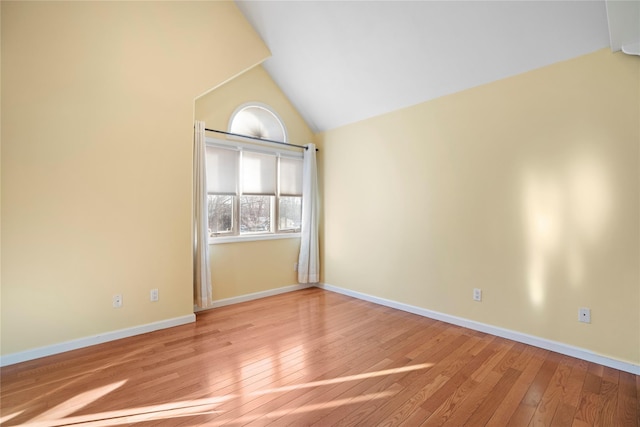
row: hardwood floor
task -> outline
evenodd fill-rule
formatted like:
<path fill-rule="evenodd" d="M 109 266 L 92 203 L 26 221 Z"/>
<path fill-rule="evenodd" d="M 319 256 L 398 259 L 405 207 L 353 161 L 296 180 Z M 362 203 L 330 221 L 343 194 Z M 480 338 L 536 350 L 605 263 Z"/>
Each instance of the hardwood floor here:
<path fill-rule="evenodd" d="M 195 323 L 1 368 L 1 425 L 54 426 L 144 425 L 165 426 L 287 426 L 398 426 L 640 426 L 640 377 L 570 357 L 314 288 L 199 313 Z"/>

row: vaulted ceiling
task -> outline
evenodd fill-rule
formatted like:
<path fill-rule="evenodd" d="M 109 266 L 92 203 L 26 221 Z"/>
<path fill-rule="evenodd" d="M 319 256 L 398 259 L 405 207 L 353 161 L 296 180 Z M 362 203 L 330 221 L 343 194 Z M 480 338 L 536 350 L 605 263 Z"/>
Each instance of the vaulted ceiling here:
<path fill-rule="evenodd" d="M 609 46 L 606 1 L 513 1 L 237 1 L 237 5 L 271 50 L 272 56 L 263 65 L 314 131 L 323 131 L 361 120 L 591 52 Z"/>

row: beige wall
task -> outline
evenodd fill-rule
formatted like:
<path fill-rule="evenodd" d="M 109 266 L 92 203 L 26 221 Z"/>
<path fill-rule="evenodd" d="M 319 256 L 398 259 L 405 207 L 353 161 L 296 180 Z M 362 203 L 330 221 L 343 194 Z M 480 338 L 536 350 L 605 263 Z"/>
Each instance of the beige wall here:
<path fill-rule="evenodd" d="M 211 269 L 211 276 L 214 301 L 241 296 L 257 292 L 266 291 L 297 284 L 297 274 L 293 269 L 293 264 L 297 263 L 300 244 L 300 238 L 218 244 L 210 245 Z"/>
<path fill-rule="evenodd" d="M 300 242 L 299 238 L 276 240 L 230 243 L 210 245 L 213 295 L 215 300 L 224 299 L 296 284 L 298 279 L 292 267 L 297 261 Z M 313 142 L 314 136 L 302 118 L 262 67 L 258 66 L 196 100 L 196 119 L 205 121 L 206 127 L 226 131 L 232 114 L 238 106 L 248 102 L 258 102 L 270 106 L 278 114 L 285 124 L 290 142 L 300 145 Z M 221 137 L 211 132 L 210 137 Z"/>
<path fill-rule="evenodd" d="M 2 2 L 2 353 L 7 354 L 192 313 L 191 207 L 194 98 L 265 59 L 270 54 L 232 2 Z M 123 293 L 124 307 L 113 310 L 110 300 L 115 293 Z M 149 289 L 159 288 L 160 302 L 149 303 Z"/>
<path fill-rule="evenodd" d="M 580 347 L 623 361 L 640 364 L 640 205 L 640 60 L 604 50 L 324 133 L 318 137 L 324 146 L 324 281 L 329 284 Z M 578 308 L 592 308 L 592 324 L 577 322 Z M 480 304 L 471 300 L 474 286 L 483 289 L 483 300 Z"/>

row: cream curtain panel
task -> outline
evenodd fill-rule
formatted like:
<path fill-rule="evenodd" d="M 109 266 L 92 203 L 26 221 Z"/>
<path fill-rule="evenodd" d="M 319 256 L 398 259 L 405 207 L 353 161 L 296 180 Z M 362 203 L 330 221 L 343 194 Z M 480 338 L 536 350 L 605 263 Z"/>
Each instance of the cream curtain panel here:
<path fill-rule="evenodd" d="M 205 123 L 201 121 L 195 121 L 194 146 L 194 258 L 194 303 L 197 308 L 202 309 L 209 307 L 212 301 L 212 293 L 209 257 L 208 229 L 207 187 L 206 164 Z"/>
<path fill-rule="evenodd" d="M 318 227 L 319 217 L 318 185 L 317 180 L 316 149 L 315 144 L 308 144 L 304 153 L 303 164 L 302 210 L 301 239 L 301 244 L 298 263 L 298 282 L 302 284 L 311 283 L 318 283 L 320 279 Z"/>

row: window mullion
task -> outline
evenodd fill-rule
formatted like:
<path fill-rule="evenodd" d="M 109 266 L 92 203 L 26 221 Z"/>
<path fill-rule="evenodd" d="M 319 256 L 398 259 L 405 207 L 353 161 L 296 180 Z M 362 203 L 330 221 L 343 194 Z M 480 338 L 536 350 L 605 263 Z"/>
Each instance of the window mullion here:
<path fill-rule="evenodd" d="M 234 235 L 240 235 L 240 218 L 241 214 L 240 209 L 240 200 L 242 196 L 242 190 L 243 168 L 243 150 L 239 150 L 238 161 L 237 185 L 236 192 L 237 196 L 235 198 L 234 203 L 234 207 L 236 214 L 234 217 Z"/>
<path fill-rule="evenodd" d="M 276 233 L 280 231 L 280 209 L 279 205 L 280 191 L 280 178 L 279 180 L 280 174 L 280 156 L 278 153 L 276 160 L 276 194 L 274 202 L 274 229 Z"/>

